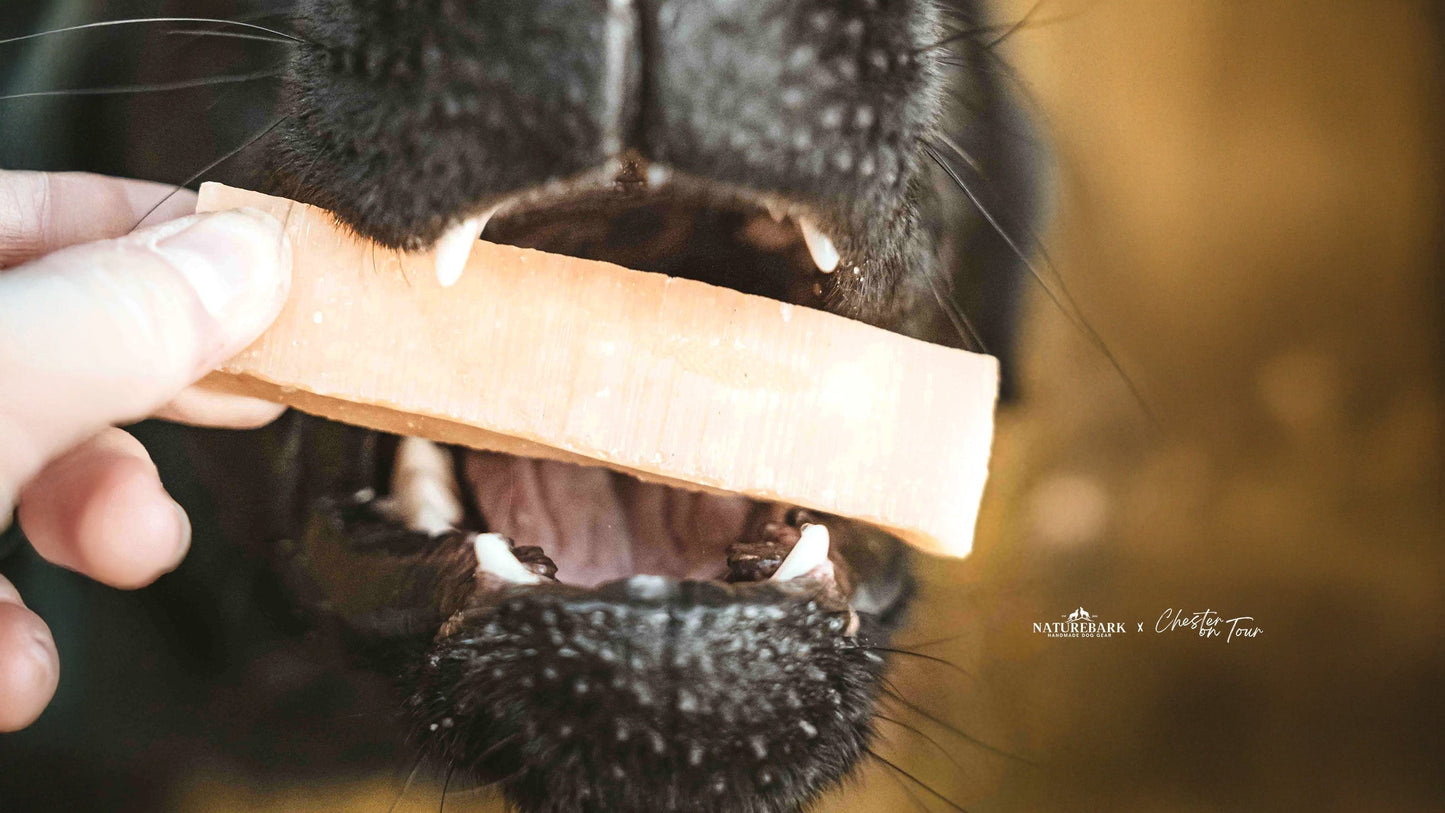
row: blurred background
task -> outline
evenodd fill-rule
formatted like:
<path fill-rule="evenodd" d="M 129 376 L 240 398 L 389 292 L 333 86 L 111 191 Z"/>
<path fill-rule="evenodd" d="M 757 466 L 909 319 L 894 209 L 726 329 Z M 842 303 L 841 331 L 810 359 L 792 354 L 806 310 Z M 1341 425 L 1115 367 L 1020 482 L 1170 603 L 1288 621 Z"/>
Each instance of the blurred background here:
<path fill-rule="evenodd" d="M 1445 808 L 1445 746 L 1439 696 L 1445 684 L 1445 529 L 1442 525 L 1442 134 L 1441 11 L 1429 1 L 1224 3 L 1213 0 L 1049 0 L 997 4 L 996 21 L 1027 20 L 998 47 L 1055 149 L 1055 207 L 1025 319 L 1022 398 L 1003 413 L 977 552 L 966 562 L 923 561 L 925 598 L 901 644 L 946 662 L 900 657 L 894 683 L 914 707 L 890 707 L 879 751 L 930 789 L 878 765 L 820 806 L 823 811 L 951 810 L 948 800 L 971 811 L 1425 811 Z M 208 641 L 221 654 L 179 679 L 165 644 L 188 630 L 125 598 L 39 566 L 19 552 L 4 563 L 56 629 L 65 665 L 60 701 L 31 732 L 0 738 L 0 810 L 67 809 L 64 785 L 85 782 L 107 789 L 110 810 L 435 810 L 441 788 L 425 774 L 402 790 L 412 763 L 364 745 L 373 724 L 343 711 L 377 688 L 309 673 L 286 648 L 249 641 Z M 116 161 L 107 132 L 45 132 L 43 108 L 0 101 L 0 158 L 5 166 L 99 168 Z M 180 182 L 217 149 L 237 112 L 207 101 L 194 115 L 144 117 L 156 178 Z M 1228 641 L 1154 629 L 1164 611 L 1252 617 L 1259 636 Z M 236 699 L 237 668 L 296 696 L 284 729 Z M 1081 607 L 1128 630 L 1108 639 L 1052 639 L 1031 630 Z M 0 37 L 59 23 L 65 5 L 11 0 L 0 13 Z M 447 810 L 496 810 L 485 794 L 451 792 Z M 108 2 L 100 20 L 154 11 L 157 3 Z M 0 52 L 8 92 L 25 87 L 24 63 Z M 227 571 L 227 553 L 199 548 L 191 567 Z M 85 622 L 100 612 L 130 620 L 101 639 Z M 1117 369 L 1077 323 L 1084 319 L 1117 360 Z M 239 654 L 261 647 L 263 656 L 241 669 Z M 164 448 L 167 430 L 150 427 L 147 438 Z"/>
<path fill-rule="evenodd" d="M 1137 400 L 1091 343 L 1035 288 L 1025 336 L 1025 398 L 1004 417 L 979 553 L 937 584 L 965 583 L 974 595 L 919 633 L 924 641 L 960 628 L 975 637 L 948 652 L 979 674 L 979 693 L 931 689 L 930 709 L 967 697 L 950 715 L 1040 763 L 1030 767 L 957 745 L 977 774 L 954 770 L 950 794 L 970 810 L 1236 811 L 1241 810 L 1445 810 L 1440 690 L 1445 684 L 1442 493 L 1442 72 L 1439 4 L 1402 2 L 1140 2 L 1045 2 L 1005 51 L 1038 105 L 1057 152 L 1059 208 L 1047 244 L 1056 274 L 1139 391 Z M 1260 637 L 1230 642 L 1152 630 L 1169 609 L 1254 617 Z M 1058 640 L 1031 634 L 1030 622 L 1054 619 L 1076 607 L 1146 627 L 1109 640 Z M 917 667 L 919 694 L 947 674 Z M 937 751 L 927 758 L 931 776 L 951 775 Z M 1012 4 L 1005 18 L 1027 14 L 1025 2 Z"/>

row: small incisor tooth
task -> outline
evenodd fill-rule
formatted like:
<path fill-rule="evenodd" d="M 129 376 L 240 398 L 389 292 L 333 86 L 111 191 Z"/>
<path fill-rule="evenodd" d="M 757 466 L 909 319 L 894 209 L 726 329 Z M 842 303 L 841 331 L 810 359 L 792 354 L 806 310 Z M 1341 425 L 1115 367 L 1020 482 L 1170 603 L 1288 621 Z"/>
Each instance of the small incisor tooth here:
<path fill-rule="evenodd" d="M 829 558 L 830 546 L 830 536 L 826 526 L 819 524 L 808 524 L 803 526 L 799 540 L 771 577 L 773 581 L 786 581 L 806 575 L 825 566 L 832 566 Z"/>
<path fill-rule="evenodd" d="M 812 258 L 819 271 L 826 273 L 831 273 L 836 270 L 840 262 L 840 255 L 833 243 L 812 221 L 806 218 L 800 218 L 799 223 L 806 244 Z"/>
<path fill-rule="evenodd" d="M 477 574 L 486 573 L 505 582 L 519 584 L 540 584 L 543 578 L 527 568 L 516 558 L 507 539 L 500 534 L 494 533 L 475 534 L 473 542 L 477 563 Z"/>

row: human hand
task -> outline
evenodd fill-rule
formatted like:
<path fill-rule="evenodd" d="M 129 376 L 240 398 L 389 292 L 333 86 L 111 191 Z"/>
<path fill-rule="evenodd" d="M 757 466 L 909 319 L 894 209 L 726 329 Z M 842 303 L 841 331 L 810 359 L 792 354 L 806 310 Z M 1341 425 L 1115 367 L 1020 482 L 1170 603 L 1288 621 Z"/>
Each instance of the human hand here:
<path fill-rule="evenodd" d="M 210 393 L 190 384 L 251 342 L 275 318 L 290 287 L 290 245 L 274 218 L 249 210 L 193 216 L 130 232 L 133 225 L 169 191 L 161 185 L 91 176 L 0 171 L 0 532 L 18 503 L 18 520 L 35 549 L 47 560 L 121 589 L 141 587 L 178 565 L 190 545 L 190 524 L 183 510 L 164 491 L 153 463 L 139 442 L 115 426 L 155 416 L 204 425 L 242 427 L 263 425 L 281 413 L 278 405 Z M 55 692 L 60 668 L 55 646 L 47 625 L 24 605 L 12 584 L 0 575 L 0 732 L 21 729 L 35 720 Z M 195 195 L 182 191 L 152 216 L 158 221 L 194 211 Z"/>

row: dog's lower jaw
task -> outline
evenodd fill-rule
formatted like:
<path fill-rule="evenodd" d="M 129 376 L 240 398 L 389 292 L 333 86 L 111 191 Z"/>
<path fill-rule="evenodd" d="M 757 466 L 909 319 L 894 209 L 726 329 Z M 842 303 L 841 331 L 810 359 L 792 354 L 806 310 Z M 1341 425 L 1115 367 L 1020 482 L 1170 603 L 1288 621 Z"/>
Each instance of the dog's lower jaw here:
<path fill-rule="evenodd" d="M 290 503 L 305 512 L 293 532 L 273 552 L 293 600 L 315 619 L 339 630 L 370 666 L 396 680 L 398 705 L 412 745 L 455 787 L 492 783 L 521 811 L 628 811 L 683 810 L 772 813 L 797 810 L 852 773 L 866 753 L 887 664 L 882 655 L 912 596 L 911 558 L 902 544 L 884 534 L 830 518 L 833 560 L 784 582 L 772 579 L 787 561 L 775 555 L 802 538 L 794 529 L 818 518 L 792 513 L 772 537 L 718 555 L 717 569 L 736 583 L 641 576 L 585 587 L 555 582 L 552 562 L 512 551 L 540 580 L 511 585 L 480 572 L 473 531 L 410 531 L 386 511 L 387 496 L 372 478 L 388 465 L 376 434 L 292 413 L 279 428 L 292 436 L 285 446 L 310 463 L 314 477 L 300 481 Z"/>

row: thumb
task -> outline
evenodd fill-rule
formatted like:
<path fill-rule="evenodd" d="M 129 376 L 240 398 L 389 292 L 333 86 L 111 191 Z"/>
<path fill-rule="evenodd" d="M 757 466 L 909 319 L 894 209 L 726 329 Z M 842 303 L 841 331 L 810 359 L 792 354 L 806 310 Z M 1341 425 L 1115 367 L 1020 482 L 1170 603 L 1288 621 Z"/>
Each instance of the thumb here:
<path fill-rule="evenodd" d="M 8 516 L 12 496 L 49 460 L 107 426 L 139 420 L 161 406 L 184 387 L 250 343 L 276 316 L 290 287 L 290 244 L 276 219 L 252 209 L 193 216 L 116 239 L 69 248 L 0 274 L 0 516 Z"/>

